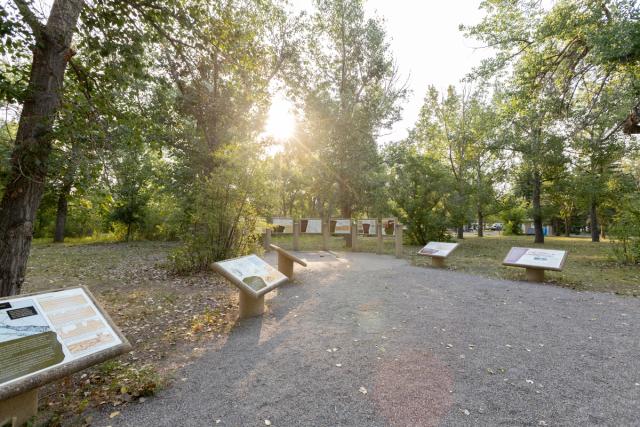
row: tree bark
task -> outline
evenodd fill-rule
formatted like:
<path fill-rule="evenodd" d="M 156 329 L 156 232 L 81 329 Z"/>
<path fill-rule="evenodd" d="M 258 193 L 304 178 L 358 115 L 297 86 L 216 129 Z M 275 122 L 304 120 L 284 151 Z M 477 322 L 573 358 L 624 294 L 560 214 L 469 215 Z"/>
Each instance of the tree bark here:
<path fill-rule="evenodd" d="M 67 169 L 63 178 L 61 187 L 58 194 L 58 198 L 55 229 L 54 236 L 54 243 L 60 243 L 64 242 L 66 221 L 68 212 L 68 199 L 72 187 L 75 180 L 75 176 L 78 164 L 79 146 L 78 142 L 73 142 L 71 150 L 71 157 Z"/>
<path fill-rule="evenodd" d="M 40 23 L 24 0 L 14 0 L 23 18 L 31 27 L 36 40 L 33 55 L 27 96 L 22 107 L 15 144 L 11 157 L 11 170 L 0 205 L 0 296 L 14 295 L 19 293 L 23 282 L 32 239 L 34 219 L 42 197 L 51 148 L 51 133 L 54 120 L 60 105 L 64 73 L 68 62 L 73 53 L 70 46 L 80 12 L 85 3 L 81 0 L 54 0 L 46 26 Z"/>
<path fill-rule="evenodd" d="M 591 228 L 590 226 L 592 242 L 600 242 L 600 229 L 597 216 L 597 203 L 595 199 L 596 198 L 592 198 L 590 205 L 590 218 Z"/>
<path fill-rule="evenodd" d="M 534 243 L 544 243 L 544 237 L 542 220 L 541 205 L 541 191 L 542 183 L 539 171 L 535 171 L 533 178 L 533 195 L 532 199 L 533 209 L 533 216 L 535 236 Z"/>
<path fill-rule="evenodd" d="M 570 222 L 568 217 L 565 217 L 564 224 L 565 222 L 565 236 L 568 237 L 570 236 Z"/>
<path fill-rule="evenodd" d="M 54 236 L 53 243 L 63 243 L 65 236 L 65 229 L 68 210 L 68 198 L 70 187 L 61 189 L 58 196 L 56 219 Z"/>
<path fill-rule="evenodd" d="M 481 209 L 478 209 L 478 214 L 477 212 L 478 220 L 478 225 L 477 236 L 479 237 L 483 237 L 484 221 L 484 217 L 483 213 Z"/>
<path fill-rule="evenodd" d="M 457 238 L 460 239 L 464 239 L 464 225 L 457 227 Z"/>

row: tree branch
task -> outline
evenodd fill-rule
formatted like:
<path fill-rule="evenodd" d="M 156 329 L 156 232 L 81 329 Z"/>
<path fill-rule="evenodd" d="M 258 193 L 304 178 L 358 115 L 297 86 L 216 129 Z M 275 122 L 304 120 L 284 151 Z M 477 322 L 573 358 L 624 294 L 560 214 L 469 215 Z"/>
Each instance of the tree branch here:
<path fill-rule="evenodd" d="M 41 41 L 46 30 L 45 27 L 39 20 L 35 14 L 30 8 L 25 0 L 12 0 L 18 9 L 24 21 L 29 25 L 32 30 L 33 34 L 37 41 Z"/>

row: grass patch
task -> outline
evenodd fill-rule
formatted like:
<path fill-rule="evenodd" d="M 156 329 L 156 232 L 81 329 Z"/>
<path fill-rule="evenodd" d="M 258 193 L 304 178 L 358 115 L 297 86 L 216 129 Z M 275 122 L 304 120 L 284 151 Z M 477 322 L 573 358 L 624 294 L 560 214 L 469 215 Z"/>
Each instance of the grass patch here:
<path fill-rule="evenodd" d="M 132 352 L 51 384 L 41 389 L 39 425 L 57 426 L 62 425 L 77 426 L 97 423 L 93 418 L 98 408 L 107 413 L 131 402 L 140 402 L 171 381 L 174 371 L 193 359 L 195 347 L 203 347 L 202 342 L 222 338 L 230 331 L 237 312 L 237 296 L 233 288 L 222 281 L 218 275 L 206 272 L 189 276 L 174 276 L 161 266 L 176 243 L 158 242 L 113 243 L 93 240 L 89 245 L 81 241 L 62 244 L 36 242 L 32 247 L 23 293 L 83 285 L 88 287 L 121 329 L 133 346 Z"/>
<path fill-rule="evenodd" d="M 570 252 L 563 272 L 546 272 L 546 282 L 573 289 L 615 293 L 621 295 L 640 296 L 640 266 L 618 264 L 614 259 L 612 243 L 605 241 L 594 243 L 587 238 L 571 237 L 547 237 L 544 245 L 534 244 L 532 236 L 489 236 L 481 238 L 470 236 L 460 241 L 460 245 L 447 261 L 448 269 L 494 278 L 514 280 L 525 280 L 525 268 L 502 267 L 502 261 L 511 247 L 518 246 L 565 250 Z M 431 266 L 430 258 L 417 255 L 418 246 L 403 246 L 403 256 L 413 264 L 419 266 Z M 304 235 L 300 237 L 300 250 L 320 250 L 322 242 L 321 236 Z M 376 237 L 358 237 L 359 251 L 368 252 L 376 252 Z M 344 237 L 332 236 L 329 240 L 329 249 L 337 251 L 346 251 Z M 287 249 L 292 249 L 292 237 L 288 235 L 277 235 L 272 238 L 274 244 L 279 245 Z M 384 254 L 394 254 L 395 243 L 393 237 L 385 237 L 383 250 Z"/>

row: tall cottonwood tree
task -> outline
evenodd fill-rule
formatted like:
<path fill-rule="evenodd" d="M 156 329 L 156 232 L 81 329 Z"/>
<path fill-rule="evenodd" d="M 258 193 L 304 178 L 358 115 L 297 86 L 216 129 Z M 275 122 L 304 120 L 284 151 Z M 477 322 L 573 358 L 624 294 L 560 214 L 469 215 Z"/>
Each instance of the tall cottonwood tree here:
<path fill-rule="evenodd" d="M 398 81 L 398 74 L 389 46 L 382 19 L 366 17 L 362 0 L 337 0 L 323 1 L 317 0 L 315 4 L 317 11 L 313 17 L 307 37 L 306 53 L 301 54 L 303 69 L 294 85 L 299 98 L 304 102 L 309 144 L 306 148 L 314 153 L 324 169 L 325 191 L 334 193 L 341 216 L 348 218 L 357 210 L 361 210 L 371 203 L 378 181 L 371 178 L 382 174 L 382 160 L 377 149 L 377 140 L 381 133 L 399 119 L 399 101 L 405 96 L 406 90 Z"/>
<path fill-rule="evenodd" d="M 485 99 L 485 92 L 481 84 L 475 89 L 468 83 L 460 92 L 451 85 L 442 96 L 432 85 L 428 90 L 416 124 L 412 134 L 414 139 L 423 146 L 428 154 L 442 163 L 450 172 L 455 186 L 447 204 L 452 224 L 456 227 L 458 238 L 462 240 L 464 228 L 473 210 L 481 226 L 484 221 L 485 209 L 490 202 L 498 166 L 494 130 L 492 126 L 495 120 Z M 482 235 L 482 227 L 479 227 L 479 235 Z"/>
<path fill-rule="evenodd" d="M 29 27 L 34 40 L 32 47 L 33 54 L 28 87 L 22 106 L 14 148 L 11 158 L 11 169 L 0 205 L 0 296 L 11 295 L 19 293 L 24 277 L 31 244 L 34 219 L 43 194 L 50 154 L 53 124 L 60 105 L 64 76 L 69 59 L 73 56 L 71 44 L 79 16 L 84 4 L 83 0 L 54 0 L 46 24 L 40 21 L 27 1 L 15 0 L 15 4 L 23 20 Z"/>

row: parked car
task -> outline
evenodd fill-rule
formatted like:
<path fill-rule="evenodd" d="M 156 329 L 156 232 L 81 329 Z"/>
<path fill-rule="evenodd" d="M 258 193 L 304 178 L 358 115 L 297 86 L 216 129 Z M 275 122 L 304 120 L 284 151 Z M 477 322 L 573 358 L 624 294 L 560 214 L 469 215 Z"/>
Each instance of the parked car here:
<path fill-rule="evenodd" d="M 503 227 L 503 223 L 495 223 L 491 225 L 490 230 L 495 231 L 502 231 Z"/>

